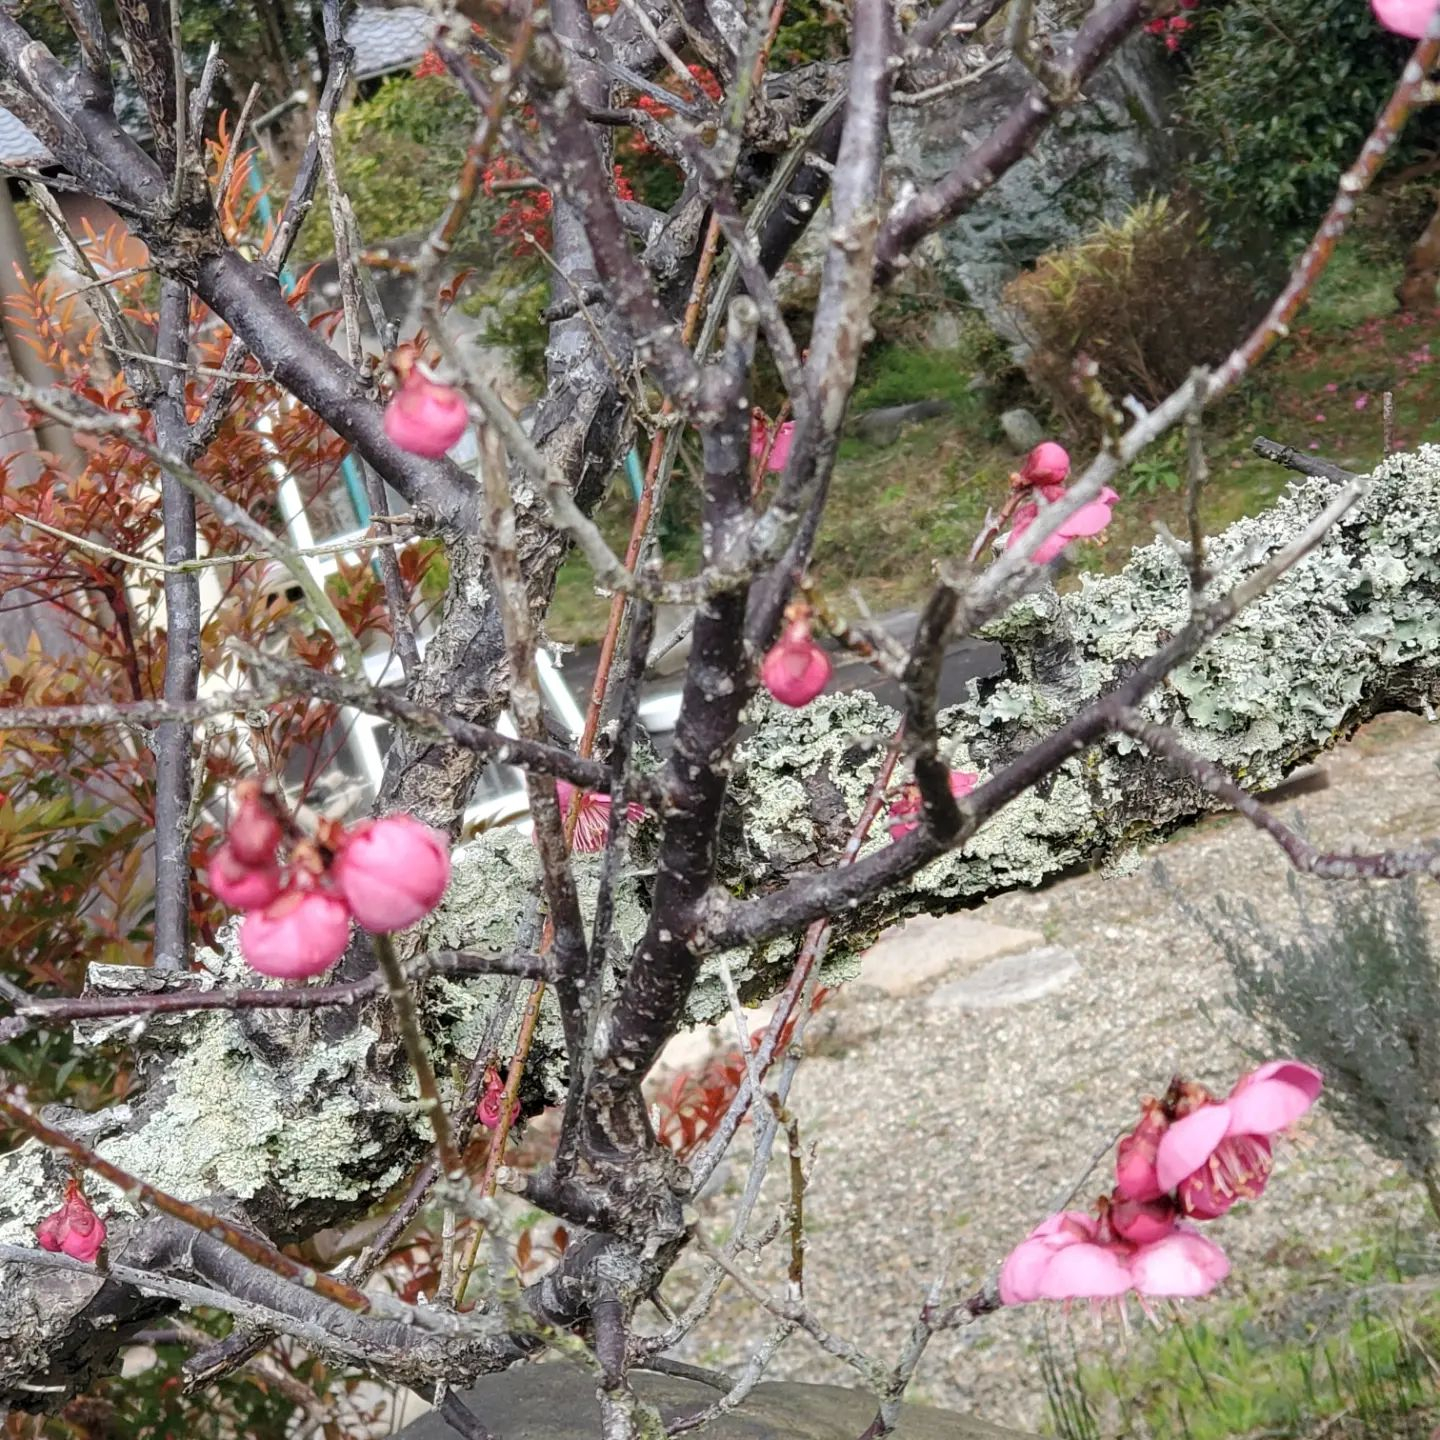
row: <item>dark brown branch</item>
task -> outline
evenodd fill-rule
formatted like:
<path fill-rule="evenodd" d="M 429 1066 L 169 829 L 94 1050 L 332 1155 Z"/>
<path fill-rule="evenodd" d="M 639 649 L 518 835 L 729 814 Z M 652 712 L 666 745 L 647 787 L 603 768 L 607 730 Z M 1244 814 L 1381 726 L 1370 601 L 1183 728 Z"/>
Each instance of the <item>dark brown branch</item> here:
<path fill-rule="evenodd" d="M 84 1020 L 187 1013 L 209 1010 L 304 1010 L 353 1006 L 382 992 L 385 982 L 377 970 L 359 980 L 340 984 L 272 989 L 234 988 L 210 990 L 175 990 L 147 993 L 11 1000 L 19 1019 L 38 1024 L 62 1025 Z M 467 951 L 436 951 L 418 956 L 403 965 L 407 978 L 415 982 L 432 975 L 463 977 L 479 975 L 505 975 L 547 980 L 554 978 L 556 967 L 552 957 L 526 952 L 491 954 Z"/>
<path fill-rule="evenodd" d="M 157 969 L 180 969 L 188 963 L 190 894 L 189 840 L 193 782 L 192 727 L 183 720 L 166 720 L 157 727 L 154 747 L 156 759 L 155 835 L 155 932 L 152 962 Z M 165 280 L 162 290 L 155 357 L 170 364 L 162 373 L 154 408 L 157 444 L 168 454 L 187 464 L 195 458 L 186 417 L 184 368 L 189 348 L 189 292 L 179 281 Z M 163 696 L 169 706 L 186 705 L 196 700 L 200 668 L 200 602 L 198 573 L 168 569 L 164 576 L 166 627 Z M 174 475 L 161 473 L 161 487 L 165 564 L 175 567 L 196 558 L 196 497 Z"/>
<path fill-rule="evenodd" d="M 1116 715 L 1115 728 L 1141 741 L 1150 752 L 1237 812 L 1276 841 L 1296 870 L 1328 880 L 1399 879 L 1415 875 L 1440 876 L 1440 841 L 1391 851 L 1338 853 L 1323 852 L 1288 827 L 1256 797 L 1242 788 L 1220 767 L 1188 751 L 1176 733 L 1150 721 L 1137 711 L 1127 710 Z"/>
<path fill-rule="evenodd" d="M 1328 479 L 1343 483 L 1355 479 L 1354 473 L 1330 461 L 1302 453 L 1291 447 L 1263 437 L 1257 437 L 1252 443 L 1252 450 L 1262 458 L 1304 475 Z"/>

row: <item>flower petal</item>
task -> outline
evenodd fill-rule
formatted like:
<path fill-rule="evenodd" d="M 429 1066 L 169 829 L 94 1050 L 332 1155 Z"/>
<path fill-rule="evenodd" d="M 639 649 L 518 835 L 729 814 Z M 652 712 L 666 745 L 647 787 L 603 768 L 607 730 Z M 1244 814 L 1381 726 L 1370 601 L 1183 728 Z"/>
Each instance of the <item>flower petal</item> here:
<path fill-rule="evenodd" d="M 1157 1181 L 1163 1193 L 1170 1190 L 1206 1163 L 1228 1131 L 1229 1109 L 1227 1104 L 1207 1104 L 1171 1124 L 1159 1142 L 1156 1159 Z"/>
<path fill-rule="evenodd" d="M 1064 534 L 1071 537 L 1090 537 L 1098 534 L 1106 528 L 1112 519 L 1111 503 L 1105 503 L 1102 499 L 1085 504 L 1063 523 L 1061 529 Z"/>
<path fill-rule="evenodd" d="M 1057 1251 L 1039 1278 L 1038 1290 L 1039 1298 L 1059 1300 L 1078 1298 L 1102 1298 L 1122 1295 L 1133 1286 L 1129 1267 L 1114 1248 L 1087 1242 L 1081 1242 Z"/>
<path fill-rule="evenodd" d="M 1269 1135 L 1286 1128 L 1312 1107 L 1322 1088 L 1323 1078 L 1318 1070 L 1296 1061 L 1275 1061 L 1263 1066 L 1239 1080 L 1226 1103 L 1230 1112 L 1229 1135 Z"/>
<path fill-rule="evenodd" d="M 1132 1257 L 1129 1268 L 1136 1288 L 1142 1295 L 1158 1297 L 1195 1297 L 1207 1294 L 1229 1274 L 1229 1261 L 1217 1245 L 1199 1234 L 1178 1228 L 1170 1235 L 1152 1244 L 1141 1246 Z"/>

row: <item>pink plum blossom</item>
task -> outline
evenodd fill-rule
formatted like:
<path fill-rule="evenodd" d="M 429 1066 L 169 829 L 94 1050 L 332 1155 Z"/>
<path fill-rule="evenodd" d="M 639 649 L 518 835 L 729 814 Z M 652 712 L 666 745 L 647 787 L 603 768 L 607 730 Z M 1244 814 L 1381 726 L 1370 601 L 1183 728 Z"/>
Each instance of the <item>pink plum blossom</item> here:
<path fill-rule="evenodd" d="M 239 947 L 245 961 L 258 972 L 278 979 L 305 979 L 328 970 L 343 954 L 349 941 L 351 914 L 344 900 L 328 891 L 293 887 L 265 908 L 247 913 L 239 931 Z"/>
<path fill-rule="evenodd" d="M 1049 1217 L 1010 1253 L 1000 1270 L 999 1291 L 1002 1304 L 1013 1305 L 1041 1300 L 1114 1299 L 1133 1291 L 1141 1297 L 1195 1297 L 1208 1293 L 1228 1275 L 1229 1264 L 1220 1248 L 1187 1227 L 1174 1225 L 1152 1241 L 1135 1245 L 1108 1233 L 1108 1221 L 1071 1211 Z"/>
<path fill-rule="evenodd" d="M 913 783 L 906 786 L 898 797 L 890 801 L 887 808 L 891 821 L 888 827 L 892 839 L 898 840 L 918 827 L 919 820 L 907 817 L 918 817 L 923 809 L 923 803 L 918 788 Z M 951 770 L 949 782 L 951 793 L 957 800 L 969 795 L 979 781 L 979 775 L 974 772 Z"/>
<path fill-rule="evenodd" d="M 796 615 L 787 621 L 780 637 L 763 658 L 760 668 L 760 680 L 765 689 L 780 703 L 793 708 L 802 708 L 823 691 L 831 676 L 832 666 L 829 657 L 813 638 L 809 614 Z"/>
<path fill-rule="evenodd" d="M 1268 1063 L 1240 1078 L 1224 1102 L 1216 1102 L 1199 1086 L 1186 1086 L 1173 1121 L 1157 1144 L 1156 1177 L 1163 1192 L 1175 1191 L 1184 1213 L 1202 1220 L 1225 1214 L 1238 1198 L 1255 1199 L 1265 1190 L 1272 1165 L 1269 1137 L 1287 1128 L 1314 1104 L 1324 1081 L 1319 1071 L 1297 1061 L 1281 1060 Z"/>
<path fill-rule="evenodd" d="M 283 827 L 259 782 L 252 779 L 238 781 L 234 789 L 236 808 L 228 823 L 226 835 L 231 853 L 240 864 L 258 868 L 275 862 L 277 851 L 283 835 Z"/>
<path fill-rule="evenodd" d="M 752 416 L 750 439 L 751 462 L 757 464 L 764 458 L 767 471 L 776 472 L 783 471 L 787 465 L 792 444 L 795 426 L 793 421 L 782 422 L 775 428 L 772 442 L 770 426 L 762 412 L 756 411 Z"/>
<path fill-rule="evenodd" d="M 457 390 L 430 380 L 413 368 L 386 407 L 383 420 L 384 430 L 389 439 L 402 450 L 427 458 L 441 458 L 458 442 L 468 426 L 468 414 L 464 396 Z"/>
<path fill-rule="evenodd" d="M 433 911 L 442 897 L 450 879 L 450 853 L 445 838 L 409 815 L 396 814 L 358 824 L 341 845 L 332 870 L 334 881 L 354 917 L 368 931 L 385 934 L 406 928 Z"/>
<path fill-rule="evenodd" d="M 281 890 L 281 877 L 279 865 L 273 854 L 259 865 L 245 864 L 235 853 L 232 842 L 220 844 L 210 859 L 207 874 L 209 889 L 227 908 L 246 911 L 264 907 L 276 899 Z"/>
<path fill-rule="evenodd" d="M 1082 506 L 1038 546 L 1030 558 L 1034 564 L 1046 564 L 1058 557 L 1071 540 L 1096 536 L 1107 527 L 1112 517 L 1112 509 L 1119 497 L 1111 487 L 1104 487 L 1097 499 Z M 1031 499 L 1016 507 L 1012 528 L 1005 542 L 1005 549 L 1014 547 L 1040 514 L 1040 505 Z M 1062 500 L 1067 493 L 1063 486 L 1056 484 L 1044 484 L 1036 487 L 1046 502 L 1053 504 Z"/>
<path fill-rule="evenodd" d="M 575 851 L 590 853 L 600 851 L 607 841 L 612 800 L 609 795 L 592 791 L 580 791 L 580 803 L 572 840 Z M 565 780 L 556 780 L 556 794 L 562 820 L 568 817 L 577 791 L 575 786 Z M 643 806 L 632 802 L 627 807 L 627 817 L 631 823 L 636 823 L 645 817 Z"/>
<path fill-rule="evenodd" d="M 1437 9 L 1437 0 L 1372 0 L 1372 8 L 1377 19 L 1384 28 L 1408 38 L 1418 40 L 1424 36 Z"/>
<path fill-rule="evenodd" d="M 1044 441 L 1034 447 L 1027 456 L 1016 479 L 1017 484 L 1024 487 L 1051 487 L 1063 484 L 1070 472 L 1071 462 L 1068 452 L 1056 442 Z"/>
<path fill-rule="evenodd" d="M 42 1219 L 37 1229 L 37 1242 L 43 1250 L 53 1253 L 63 1253 L 74 1259 L 88 1263 L 94 1261 L 105 1242 L 107 1233 L 104 1221 L 95 1213 L 75 1180 L 68 1183 L 61 1206 Z"/>
<path fill-rule="evenodd" d="M 1368 393 L 1362 393 L 1354 400 L 1354 407 L 1356 411 L 1362 411 L 1369 407 L 1370 397 Z"/>

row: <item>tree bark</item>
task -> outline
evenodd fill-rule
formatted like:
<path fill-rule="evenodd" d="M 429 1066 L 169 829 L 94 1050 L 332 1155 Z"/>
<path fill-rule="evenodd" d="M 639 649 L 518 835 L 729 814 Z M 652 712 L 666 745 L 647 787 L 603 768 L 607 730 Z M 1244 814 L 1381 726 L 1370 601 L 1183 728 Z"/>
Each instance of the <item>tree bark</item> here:
<path fill-rule="evenodd" d="M 1312 554 L 1152 696 L 1144 710 L 1252 789 L 1265 790 L 1382 710 L 1423 708 L 1440 697 L 1440 449 L 1388 460 L 1367 496 Z M 208 1013 L 151 1022 L 137 1042 L 146 1081 L 140 1100 L 109 1115 L 62 1118 L 112 1160 L 186 1198 L 219 1197 L 216 1204 L 280 1240 L 356 1215 L 395 1185 L 427 1147 L 424 1124 L 388 1106 L 390 1074 L 376 1058 L 374 1015 L 362 1011 L 343 1040 L 318 1047 L 306 1015 Z M 956 909 L 1162 837 L 1215 803 L 1122 736 L 1088 749 L 991 820 L 968 842 L 877 901 L 836 916 L 830 978 L 842 978 L 879 927 L 907 913 Z M 1006 649 L 1006 672 L 941 719 L 942 755 L 954 766 L 988 773 L 1109 689 L 1186 621 L 1190 580 L 1182 559 L 1160 542 L 1135 552 L 1125 570 L 1062 598 L 1047 590 L 1022 600 L 988 632 Z M 837 845 L 825 795 L 855 814 L 897 717 L 863 691 L 779 715 L 767 702 L 739 756 L 720 869 L 737 910 L 716 920 L 715 936 L 743 933 L 744 900 L 778 894 L 797 873 L 833 861 Z M 22 1387 L 53 1383 L 76 1389 L 113 1357 L 126 1318 L 153 1318 L 158 1302 L 69 1274 L 0 1263 L 0 1405 L 55 1402 Z M 431 930 L 435 944 L 508 947 L 537 879 L 529 839 L 504 830 L 485 835 L 460 855 L 451 891 Z M 1272 510 L 1216 536 L 1209 554 L 1222 588 L 1305 527 L 1336 489 L 1333 480 L 1303 479 Z M 420 998 L 442 1076 L 476 1048 L 498 981 L 431 979 Z M 32 1245 L 36 1223 L 57 1201 L 64 1167 L 30 1144 L 0 1158 L 0 1243 Z M 563 1095 L 564 1063 L 558 1020 L 542 1022 L 524 1101 L 530 1112 Z M 616 932 L 630 954 L 649 921 L 644 830 L 617 902 Z M 97 1205 L 110 1218 L 113 1256 L 152 1253 L 156 1220 L 134 1216 L 119 1195 L 98 1186 Z M 774 989 L 796 945 L 786 937 L 728 957 L 751 997 Z M 724 993 L 709 959 L 687 998 L 687 1019 L 712 1019 L 725 1008 Z M 231 952 L 209 961 L 231 984 L 243 978 L 243 966 Z M 471 1373 L 506 1362 L 499 1345 L 467 1359 Z M 581 896 L 589 903 L 595 874 L 580 857 Z"/>

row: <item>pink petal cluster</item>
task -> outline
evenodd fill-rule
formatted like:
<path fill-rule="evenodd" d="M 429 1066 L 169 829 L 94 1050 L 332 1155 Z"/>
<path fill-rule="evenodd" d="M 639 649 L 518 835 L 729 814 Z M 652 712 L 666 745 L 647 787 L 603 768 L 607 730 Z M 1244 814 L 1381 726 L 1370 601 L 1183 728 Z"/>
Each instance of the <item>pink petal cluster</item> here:
<path fill-rule="evenodd" d="M 304 979 L 324 972 L 338 960 L 348 946 L 352 919 L 377 934 L 405 928 L 435 909 L 449 881 L 451 857 L 443 837 L 406 815 L 363 821 L 351 831 L 329 821 L 321 824 L 323 839 L 296 838 L 283 869 L 279 849 L 288 831 L 275 802 L 258 782 L 247 780 L 236 786 L 236 808 L 225 839 L 212 855 L 207 876 L 211 890 L 226 906 L 246 912 L 238 933 L 241 955 L 254 970 L 277 979 Z"/>
<path fill-rule="evenodd" d="M 1183 1086 L 1156 1148 L 1154 1182 L 1162 1192 L 1174 1192 L 1180 1208 L 1190 1217 L 1205 1220 L 1223 1216 L 1238 1199 L 1257 1199 L 1267 1186 L 1272 1163 L 1270 1137 L 1287 1128 L 1313 1105 L 1324 1083 L 1320 1071 L 1296 1061 L 1281 1060 L 1268 1063 L 1241 1077 L 1225 1101 L 1215 1101 L 1199 1086 Z"/>
<path fill-rule="evenodd" d="M 1137 1245 L 1113 1234 L 1104 1216 L 1099 1219 L 1069 1210 L 1045 1219 L 1005 1260 L 998 1285 L 1002 1303 L 1014 1305 L 1040 1300 L 1099 1299 L 1119 1298 L 1132 1291 L 1143 1298 L 1194 1297 L 1208 1293 L 1228 1275 L 1229 1263 L 1221 1249 L 1189 1226 L 1173 1223 L 1161 1237 Z"/>
<path fill-rule="evenodd" d="M 1018 1304 L 1043 1299 L 1116 1298 L 1132 1292 L 1142 1297 L 1193 1297 L 1206 1294 L 1225 1278 L 1229 1268 L 1224 1254 L 1189 1222 L 1217 1218 L 1241 1198 L 1258 1198 L 1270 1174 L 1270 1139 L 1309 1110 L 1323 1087 L 1320 1072 L 1300 1062 L 1280 1059 L 1243 1075 L 1224 1101 L 1217 1101 L 1200 1086 L 1176 1079 L 1162 1100 L 1146 1100 L 1139 1124 L 1117 1146 L 1115 1189 L 1098 1202 L 1096 1216 L 1070 1211 L 1049 1217 L 1012 1251 L 1001 1270 L 1000 1293 L 1003 1304 Z"/>
<path fill-rule="evenodd" d="M 1036 547 L 1030 558 L 1034 564 L 1046 564 L 1056 559 L 1073 539 L 1091 538 L 1101 533 L 1110 523 L 1113 508 L 1119 497 L 1111 487 L 1103 487 L 1098 498 L 1082 506 Z M 1015 546 L 1040 514 L 1040 504 L 1029 499 L 1016 507 L 1012 527 L 1005 543 L 1006 550 Z M 1054 504 L 1063 499 L 1067 492 L 1062 484 L 1041 484 L 1033 487 L 1047 503 Z"/>
<path fill-rule="evenodd" d="M 801 709 L 824 690 L 832 674 L 832 662 L 813 637 L 809 609 L 792 608 L 780 637 L 763 658 L 760 668 L 760 682 L 775 700 L 789 707 Z"/>
<path fill-rule="evenodd" d="M 76 1260 L 92 1263 L 105 1243 L 107 1231 L 104 1223 L 92 1208 L 75 1180 L 68 1183 L 61 1206 L 45 1217 L 37 1228 L 37 1242 L 43 1250 L 53 1253 L 63 1253 Z"/>
<path fill-rule="evenodd" d="M 1371 0 L 1374 14 L 1381 25 L 1392 32 L 1408 38 L 1417 40 L 1423 38 L 1437 10 L 1437 0 Z"/>
<path fill-rule="evenodd" d="M 770 424 L 762 412 L 757 410 L 752 413 L 750 440 L 750 452 L 752 463 L 758 465 L 763 459 L 767 470 L 773 472 L 783 471 L 787 465 L 792 445 L 795 426 L 793 421 L 785 421 L 776 426 L 772 435 Z"/>
<path fill-rule="evenodd" d="M 900 795 L 888 803 L 887 812 L 891 821 L 888 827 L 892 839 L 898 840 L 919 827 L 919 816 L 924 806 L 918 788 L 912 783 L 905 786 Z M 959 800 L 969 795 L 979 780 L 979 775 L 974 772 L 951 770 L 949 783 L 952 796 Z"/>
<path fill-rule="evenodd" d="M 573 849 L 579 852 L 592 853 L 602 849 L 607 841 L 612 800 L 609 795 L 592 791 L 579 791 L 579 807 L 572 839 Z M 556 793 L 562 820 L 569 816 L 578 788 L 563 780 L 556 780 Z M 644 818 L 645 812 L 642 806 L 633 802 L 627 805 L 627 819 L 633 824 Z"/>
<path fill-rule="evenodd" d="M 392 397 L 384 412 L 383 423 L 386 435 L 400 449 L 427 458 L 441 458 L 460 440 L 470 422 L 464 396 L 455 388 L 435 383 L 416 370 L 411 368 L 400 388 Z"/>

